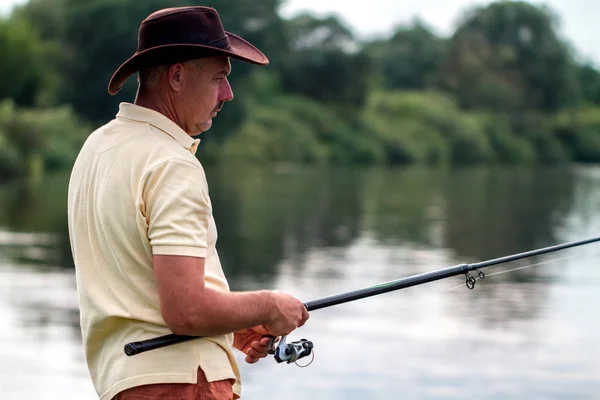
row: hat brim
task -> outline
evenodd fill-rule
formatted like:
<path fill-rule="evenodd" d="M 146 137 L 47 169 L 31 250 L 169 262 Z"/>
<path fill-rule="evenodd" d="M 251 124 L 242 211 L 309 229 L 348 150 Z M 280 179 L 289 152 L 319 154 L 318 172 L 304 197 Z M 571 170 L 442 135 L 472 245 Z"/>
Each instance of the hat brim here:
<path fill-rule="evenodd" d="M 128 78 L 140 70 L 146 68 L 178 62 L 181 62 L 197 58 L 211 56 L 227 56 L 257 65 L 269 65 L 269 60 L 263 53 L 250 43 L 238 36 L 226 31 L 230 44 L 230 49 L 222 49 L 210 46 L 191 44 L 177 44 L 158 46 L 136 53 L 122 64 L 115 72 L 111 78 L 108 87 L 108 92 L 112 95 L 117 94 Z"/>

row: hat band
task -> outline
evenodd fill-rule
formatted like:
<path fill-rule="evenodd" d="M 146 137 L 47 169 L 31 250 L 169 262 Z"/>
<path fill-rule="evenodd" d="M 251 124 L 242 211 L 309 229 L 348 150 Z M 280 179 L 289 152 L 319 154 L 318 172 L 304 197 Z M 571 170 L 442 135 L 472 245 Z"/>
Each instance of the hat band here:
<path fill-rule="evenodd" d="M 228 36 L 226 35 L 213 40 L 207 41 L 205 37 L 170 37 L 163 35 L 152 35 L 152 38 L 147 33 L 145 41 L 140 35 L 140 39 L 138 42 L 138 52 L 149 50 L 156 47 L 167 46 L 190 45 L 197 45 L 211 47 L 226 50 L 232 50 Z"/>
<path fill-rule="evenodd" d="M 230 43 L 228 38 L 229 37 L 225 36 L 223 38 L 217 39 L 202 45 L 205 45 L 222 49 L 231 49 Z"/>

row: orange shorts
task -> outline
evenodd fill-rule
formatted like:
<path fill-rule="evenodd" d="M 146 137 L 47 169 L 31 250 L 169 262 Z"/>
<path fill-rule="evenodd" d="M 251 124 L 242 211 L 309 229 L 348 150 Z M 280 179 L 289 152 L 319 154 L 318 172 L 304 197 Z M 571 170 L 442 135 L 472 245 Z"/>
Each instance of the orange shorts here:
<path fill-rule="evenodd" d="M 199 367 L 197 376 L 198 380 L 197 384 L 173 383 L 145 385 L 131 388 L 119 393 L 113 400 L 215 400 L 233 400 L 232 380 L 223 380 L 208 383 L 202 370 Z"/>

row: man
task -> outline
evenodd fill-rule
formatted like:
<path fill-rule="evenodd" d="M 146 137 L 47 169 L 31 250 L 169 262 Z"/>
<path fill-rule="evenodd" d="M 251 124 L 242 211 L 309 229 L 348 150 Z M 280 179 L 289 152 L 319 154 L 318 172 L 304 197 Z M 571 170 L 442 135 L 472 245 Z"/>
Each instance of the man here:
<path fill-rule="evenodd" d="M 302 303 L 293 297 L 276 291 L 230 292 L 215 249 L 217 235 L 205 174 L 195 154 L 199 140 L 191 138 L 208 129 L 224 102 L 234 99 L 227 77 L 231 69 L 229 57 L 264 66 L 269 61 L 257 48 L 237 36 L 224 31 L 216 11 L 206 7 L 183 7 L 157 11 L 144 20 L 140 26 L 137 52 L 117 69 L 109 84 L 109 93 L 115 94 L 131 75 L 139 72 L 139 90 L 134 104 L 122 103 L 116 118 L 92 133 L 82 148 L 73 169 L 69 186 L 68 212 L 70 238 L 76 269 L 83 338 L 87 362 L 94 385 L 101 399 L 230 399 L 239 397 L 241 392 L 239 370 L 232 352 L 233 347 L 245 352 L 247 363 L 254 363 L 267 355 L 268 335 L 283 336 L 303 325 L 309 316 Z M 172 333 L 206 337 L 128 357 L 123 352 L 124 344 Z"/>

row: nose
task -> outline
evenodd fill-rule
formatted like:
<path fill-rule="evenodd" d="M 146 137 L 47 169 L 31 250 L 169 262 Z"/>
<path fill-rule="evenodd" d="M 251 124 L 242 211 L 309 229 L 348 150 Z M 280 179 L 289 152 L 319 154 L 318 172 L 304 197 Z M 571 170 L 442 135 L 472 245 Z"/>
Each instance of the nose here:
<path fill-rule="evenodd" d="M 219 101 L 224 101 L 222 102 L 234 100 L 233 99 L 234 97 L 232 89 L 229 82 L 227 78 L 226 78 L 221 81 L 221 83 L 219 89 Z"/>

